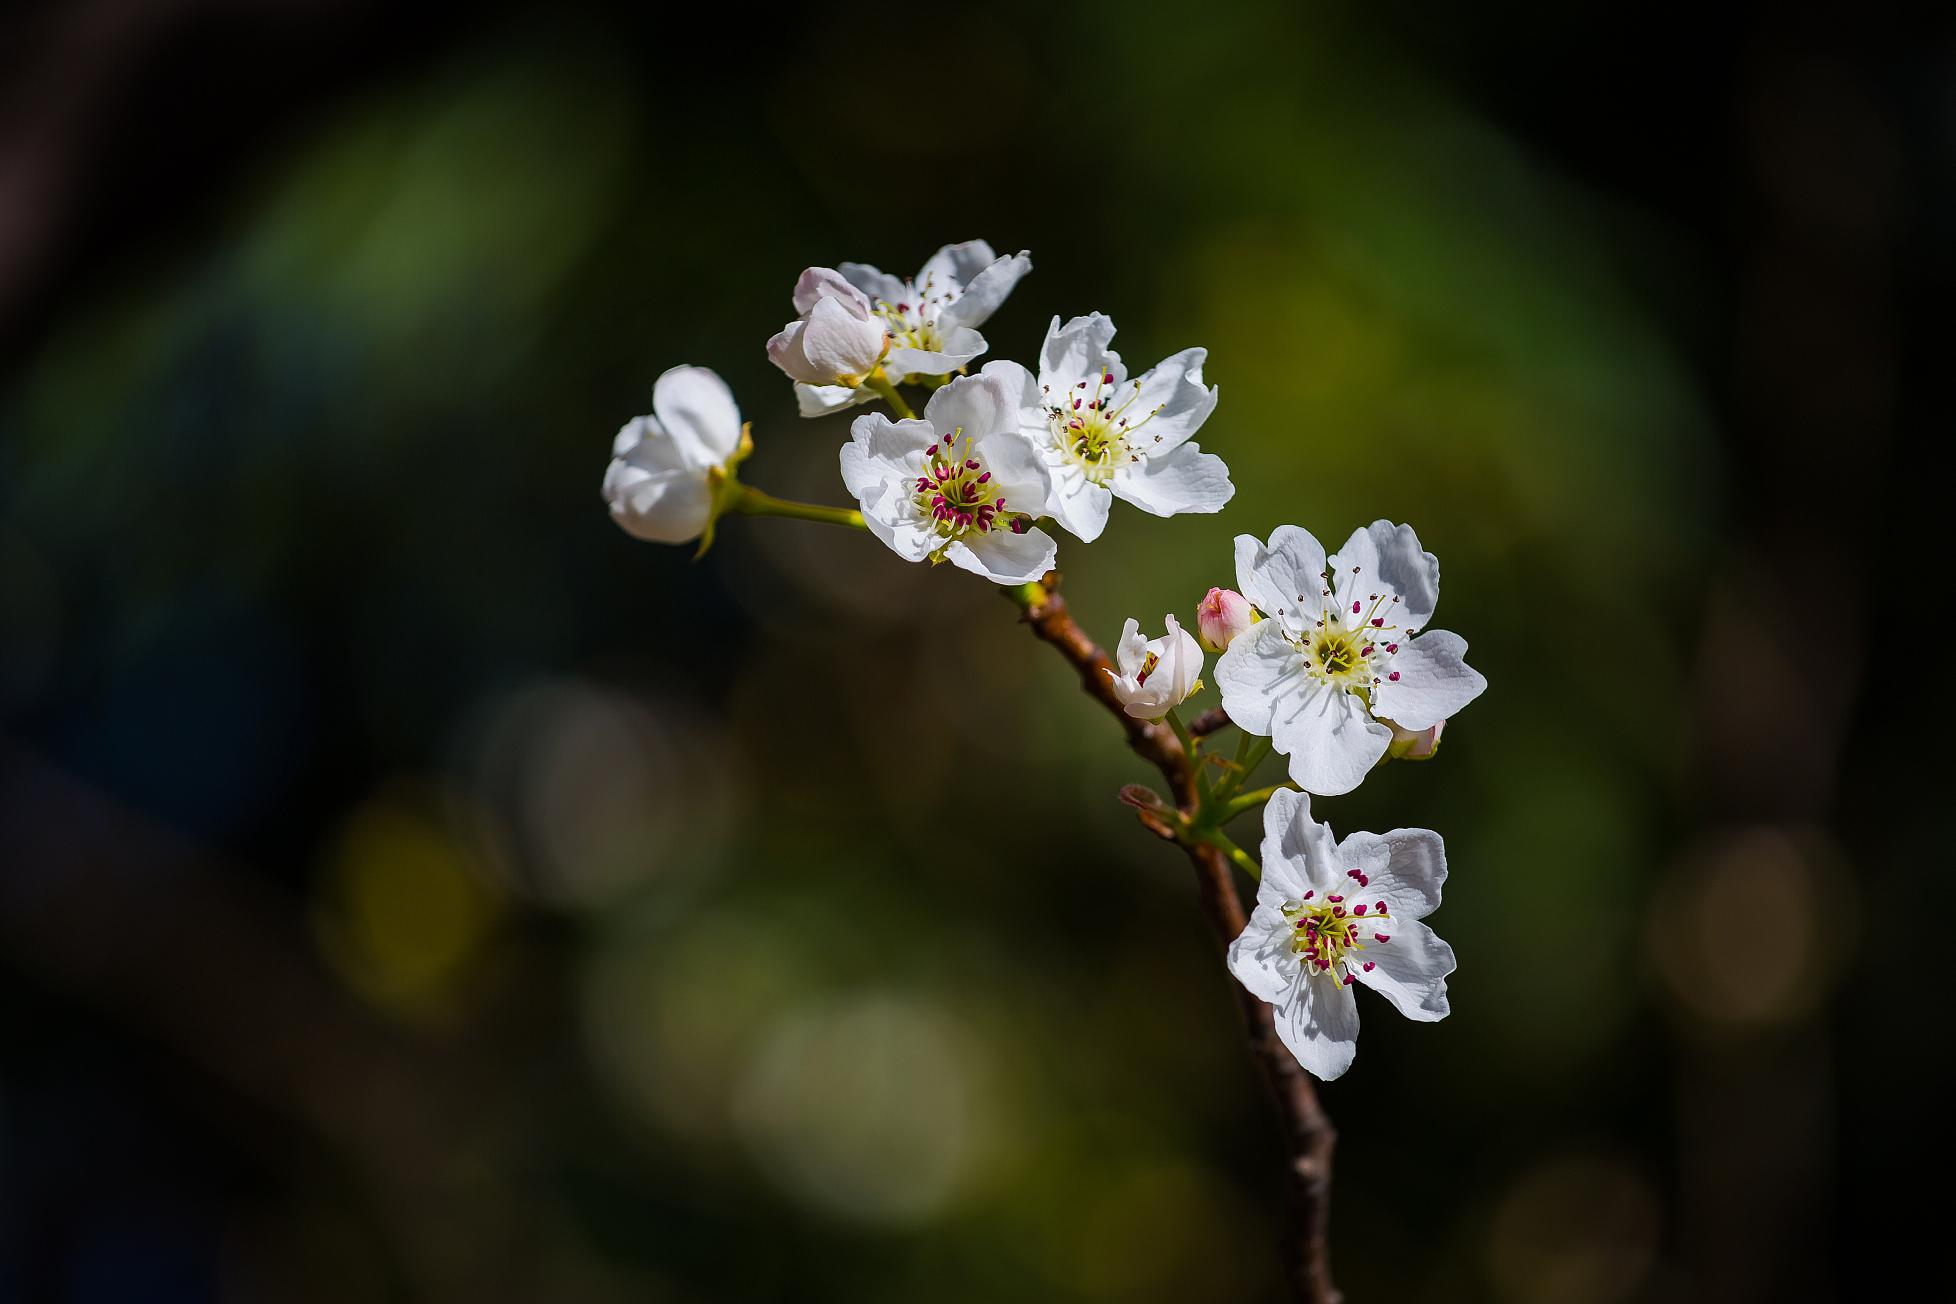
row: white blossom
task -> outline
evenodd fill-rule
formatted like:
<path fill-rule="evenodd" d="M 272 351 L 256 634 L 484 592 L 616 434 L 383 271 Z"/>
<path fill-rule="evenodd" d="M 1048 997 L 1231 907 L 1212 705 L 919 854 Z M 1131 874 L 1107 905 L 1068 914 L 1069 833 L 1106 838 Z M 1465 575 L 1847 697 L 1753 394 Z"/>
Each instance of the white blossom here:
<path fill-rule="evenodd" d="M 1434 614 L 1439 574 L 1437 559 L 1422 550 L 1412 527 L 1380 521 L 1354 532 L 1327 564 L 1321 545 L 1308 531 L 1291 525 L 1276 529 L 1267 546 L 1248 535 L 1236 537 L 1238 586 L 1265 618 L 1231 643 L 1215 668 L 1224 706 L 1233 722 L 1248 732 L 1271 737 L 1275 750 L 1289 757 L 1290 778 L 1306 791 L 1332 796 L 1353 790 L 1392 743 L 1392 723 L 1415 733 L 1445 720 L 1481 693 L 1487 681 L 1464 662 L 1467 643 L 1445 630 L 1420 634 Z"/>
<path fill-rule="evenodd" d="M 1200 685 L 1204 656 L 1195 639 L 1181 629 L 1173 614 L 1164 617 L 1167 633 L 1159 639 L 1143 640 L 1136 619 L 1126 620 L 1116 654 L 1118 671 L 1107 669 L 1113 692 L 1128 716 L 1155 721 L 1189 697 Z"/>
<path fill-rule="evenodd" d="M 1439 906 L 1446 870 L 1443 840 L 1428 829 L 1399 829 L 1385 834 L 1357 833 L 1337 842 L 1331 828 L 1312 819 L 1308 795 L 1283 789 L 1265 806 L 1261 877 L 1254 912 L 1227 954 L 1231 971 L 1253 994 L 1274 1006 L 1276 1031 L 1303 1067 L 1323 1080 L 1344 1074 L 1355 1056 L 1358 1021 L 1354 984 L 1372 988 L 1409 1019 L 1435 1022 L 1450 1013 L 1445 979 L 1455 969 L 1455 954 L 1421 920 Z"/>
<path fill-rule="evenodd" d="M 890 338 L 884 319 L 876 314 L 868 298 L 833 268 L 807 268 L 799 279 L 792 300 L 800 316 L 769 341 L 766 349 L 771 360 L 795 381 L 813 385 L 855 386 L 879 364 Z"/>
<path fill-rule="evenodd" d="M 633 418 L 618 432 L 602 490 L 616 523 L 636 537 L 662 543 L 684 543 L 700 536 L 712 518 L 712 473 L 736 461 L 744 440 L 741 418 L 730 390 L 716 373 L 700 366 L 679 366 L 666 371 L 654 385 L 652 415 Z"/>
<path fill-rule="evenodd" d="M 1019 393 L 1020 426 L 1042 451 L 1054 484 L 1048 511 L 1066 530 L 1089 542 L 1103 531 L 1112 501 L 1117 497 L 1157 516 L 1217 512 L 1235 492 L 1226 465 L 1216 455 L 1203 453 L 1190 438 L 1215 407 L 1219 391 L 1203 385 L 1204 348 L 1184 349 L 1132 380 L 1111 344 L 1116 329 L 1110 319 L 1097 313 L 1064 322 L 1054 317 L 1043 346 L 1037 378 L 1016 362 L 998 361 L 984 367 L 1014 385 Z"/>
<path fill-rule="evenodd" d="M 958 378 L 934 392 L 921 419 L 891 420 L 879 412 L 858 417 L 852 425 L 852 442 L 841 449 L 841 473 L 871 532 L 908 561 L 947 561 L 1003 585 L 1036 581 L 1055 565 L 1056 543 L 1031 523 L 1046 497 L 1049 482 L 1035 450 L 1016 429 L 1011 400 L 994 380 L 977 376 Z"/>
<path fill-rule="evenodd" d="M 861 293 L 890 334 L 890 346 L 881 363 L 886 377 L 893 383 L 960 372 L 989 347 L 976 328 L 989 318 L 1031 266 L 1027 251 L 1000 258 L 984 240 L 944 246 L 927 261 L 914 279 L 904 280 L 866 264 L 843 262 L 835 272 Z M 818 416 L 873 399 L 873 391 L 842 385 L 798 384 L 795 391 L 802 416 Z"/>

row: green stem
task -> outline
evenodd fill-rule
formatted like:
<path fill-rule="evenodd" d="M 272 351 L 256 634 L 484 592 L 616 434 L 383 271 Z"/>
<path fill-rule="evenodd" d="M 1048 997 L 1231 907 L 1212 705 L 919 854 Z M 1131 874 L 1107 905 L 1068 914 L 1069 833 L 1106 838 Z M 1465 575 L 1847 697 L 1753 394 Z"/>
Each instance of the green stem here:
<path fill-rule="evenodd" d="M 1198 744 L 1174 708 L 1170 708 L 1164 717 L 1175 733 L 1184 750 L 1197 783 L 1201 806 L 1205 808 L 1209 805 L 1212 796 L 1209 781 L 1198 750 Z"/>
<path fill-rule="evenodd" d="M 837 525 L 858 529 L 866 528 L 861 512 L 855 509 L 806 503 L 775 497 L 751 486 L 741 485 L 739 495 L 731 506 L 731 510 L 742 515 L 783 517 Z"/>
<path fill-rule="evenodd" d="M 1277 792 L 1291 789 L 1293 785 L 1285 783 L 1259 789 L 1233 797 L 1221 805 L 1217 818 L 1218 825 L 1228 822 L 1239 815 L 1265 805 Z"/>
<path fill-rule="evenodd" d="M 1240 869 L 1254 881 L 1260 881 L 1260 867 L 1250 855 L 1218 829 L 1211 828 L 1203 831 L 1202 840 L 1220 850 Z"/>
<path fill-rule="evenodd" d="M 916 415 L 888 377 L 879 368 L 863 381 L 863 386 L 880 396 L 901 418 L 914 419 Z"/>
<path fill-rule="evenodd" d="M 1215 796 L 1220 800 L 1227 800 L 1248 779 L 1255 769 L 1269 753 L 1271 746 L 1269 739 L 1252 735 L 1245 731 L 1240 734 L 1231 772 L 1217 788 Z"/>

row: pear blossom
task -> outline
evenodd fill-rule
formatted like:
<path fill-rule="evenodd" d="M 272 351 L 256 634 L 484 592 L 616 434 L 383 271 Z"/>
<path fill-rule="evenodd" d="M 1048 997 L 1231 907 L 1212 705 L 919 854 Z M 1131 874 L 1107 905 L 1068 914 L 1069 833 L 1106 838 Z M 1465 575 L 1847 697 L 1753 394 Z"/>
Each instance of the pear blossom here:
<path fill-rule="evenodd" d="M 1277 1034 L 1304 1068 L 1325 1081 L 1343 1075 L 1355 1058 L 1358 1021 L 1354 984 L 1372 988 L 1410 1020 L 1436 1022 L 1450 1013 L 1445 979 L 1455 968 L 1454 951 L 1421 920 L 1439 906 L 1447 868 L 1440 835 L 1425 829 L 1398 829 L 1382 835 L 1362 832 L 1338 841 L 1330 828 L 1313 820 L 1308 795 L 1281 789 L 1265 807 L 1260 880 L 1254 912 L 1227 952 L 1231 972 L 1253 994 L 1274 1006 Z"/>
<path fill-rule="evenodd" d="M 1204 656 L 1196 640 L 1181 628 L 1173 615 L 1164 616 L 1167 632 L 1162 638 L 1143 640 L 1136 619 L 1126 620 L 1116 653 L 1118 673 L 1112 668 L 1106 668 L 1113 692 L 1126 714 L 1137 719 L 1158 720 L 1199 688 Z"/>
<path fill-rule="evenodd" d="M 717 374 L 701 366 L 678 366 L 663 373 L 654 384 L 652 414 L 627 421 L 616 436 L 602 491 L 614 520 L 631 535 L 654 542 L 683 543 L 699 537 L 712 521 L 715 472 L 723 471 L 743 454 L 746 438 L 739 411 L 729 388 Z"/>
<path fill-rule="evenodd" d="M 1212 587 L 1197 608 L 1199 639 L 1206 650 L 1221 653 L 1236 636 L 1249 629 L 1254 622 L 1254 614 L 1248 601 L 1235 590 Z"/>
<path fill-rule="evenodd" d="M 798 281 L 792 300 L 800 316 L 770 340 L 766 349 L 771 360 L 795 381 L 813 385 L 855 386 L 878 365 L 891 338 L 884 319 L 876 314 L 868 298 L 833 268 L 807 268 Z"/>
<path fill-rule="evenodd" d="M 846 487 L 858 500 L 868 530 L 909 561 L 947 561 L 1002 585 L 1036 581 L 1055 565 L 1055 540 L 1031 524 L 1049 489 L 1049 480 L 1036 452 L 1016 429 L 1012 398 L 992 378 L 960 377 L 932 393 L 922 418 L 893 421 L 879 412 L 858 417 L 852 425 L 852 442 L 842 448 L 839 462 Z"/>
<path fill-rule="evenodd" d="M 1093 541 L 1103 531 L 1112 501 L 1117 497 L 1157 516 L 1217 512 L 1235 492 L 1224 461 L 1188 441 L 1215 407 L 1219 391 L 1202 383 L 1205 348 L 1184 349 L 1132 380 L 1111 344 L 1116 329 L 1109 318 L 1097 313 L 1064 322 L 1054 316 L 1042 348 L 1038 377 L 1016 362 L 998 361 L 985 366 L 1017 386 L 1020 398 L 1020 426 L 1041 450 L 1055 484 L 1047 512 L 1082 541 Z"/>
<path fill-rule="evenodd" d="M 992 315 L 1031 266 L 1028 251 L 1000 258 L 986 241 L 979 240 L 944 246 L 931 256 L 914 279 L 902 280 L 867 264 L 844 262 L 833 273 L 859 292 L 890 334 L 890 347 L 882 359 L 883 370 L 891 383 L 958 373 L 989 347 L 976 328 Z M 873 391 L 843 384 L 797 383 L 798 408 L 803 416 L 821 416 L 874 398 Z"/>
<path fill-rule="evenodd" d="M 1288 756 L 1291 779 L 1307 792 L 1333 796 L 1353 790 L 1390 746 L 1394 724 L 1414 733 L 1442 722 L 1483 692 L 1487 681 L 1464 663 L 1467 642 L 1449 631 L 1420 632 L 1431 619 L 1437 599 L 1439 568 L 1433 555 L 1422 551 L 1413 528 L 1381 520 L 1355 531 L 1328 563 L 1317 539 L 1299 526 L 1278 527 L 1266 546 L 1247 534 L 1235 539 L 1239 588 L 1265 618 L 1232 642 L 1215 669 L 1225 708 L 1233 722 L 1250 733 L 1271 736 L 1276 751 Z"/>

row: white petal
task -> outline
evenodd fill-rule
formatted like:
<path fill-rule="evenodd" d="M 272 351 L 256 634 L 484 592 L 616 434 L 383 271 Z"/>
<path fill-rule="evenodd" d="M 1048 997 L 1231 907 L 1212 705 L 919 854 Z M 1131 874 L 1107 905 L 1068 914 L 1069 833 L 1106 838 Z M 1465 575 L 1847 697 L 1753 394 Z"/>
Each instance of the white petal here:
<path fill-rule="evenodd" d="M 614 521 L 635 537 L 661 543 L 682 543 L 698 537 L 705 527 L 710 510 L 711 497 L 704 470 L 690 464 L 685 454 L 652 418 L 640 417 L 624 425 L 614 442 L 614 456 L 605 474 L 602 491 Z"/>
<path fill-rule="evenodd" d="M 953 302 L 939 313 L 937 321 L 941 331 L 963 327 L 974 328 L 981 325 L 992 315 L 1032 265 L 1026 250 L 1015 255 L 998 259 L 964 280 L 962 291 Z M 982 247 L 983 242 L 972 242 Z"/>
<path fill-rule="evenodd" d="M 1336 847 L 1335 862 L 1343 870 L 1359 869 L 1370 881 L 1357 891 L 1363 899 L 1388 901 L 1391 917 L 1418 920 L 1438 908 L 1447 871 L 1442 839 L 1434 831 L 1422 829 L 1396 829 L 1384 834 L 1361 832 L 1351 835 Z"/>
<path fill-rule="evenodd" d="M 792 297 L 796 313 L 807 314 L 823 297 L 835 297 L 859 307 L 865 315 L 871 310 L 872 306 L 868 298 L 836 269 L 821 267 L 806 268 L 798 281 Z"/>
<path fill-rule="evenodd" d="M 1258 904 L 1243 931 L 1229 946 L 1227 955 L 1230 971 L 1249 991 L 1266 1002 L 1275 1004 L 1283 1000 L 1299 977 L 1302 966 L 1289 946 L 1292 927 L 1275 905 Z"/>
<path fill-rule="evenodd" d="M 660 376 L 654 387 L 653 409 L 664 429 L 698 466 L 723 465 L 739 446 L 742 424 L 737 405 L 727 385 L 715 372 L 701 366 L 674 367 Z"/>
<path fill-rule="evenodd" d="M 1272 713 L 1270 734 L 1275 750 L 1289 758 L 1289 775 L 1303 790 L 1320 795 L 1340 795 L 1356 788 L 1386 751 L 1391 739 L 1391 729 L 1374 721 L 1362 701 L 1347 691 L 1307 679 L 1304 690 L 1283 699 Z"/>
<path fill-rule="evenodd" d="M 856 311 L 840 299 L 829 297 L 818 302 L 808 316 L 800 347 L 809 364 L 811 376 L 801 378 L 817 383 L 842 377 L 859 377 L 871 372 L 881 356 L 887 336 L 882 320 L 870 316 L 864 311 Z"/>
<path fill-rule="evenodd" d="M 1006 529 L 996 529 L 982 534 L 970 533 L 948 546 L 945 555 L 953 564 L 1000 584 L 1020 584 L 1038 581 L 1056 563 L 1056 542 L 1041 530 L 1034 528 L 1017 535 Z"/>
<path fill-rule="evenodd" d="M 1445 978 L 1457 967 L 1452 947 L 1436 936 L 1426 924 L 1411 919 L 1383 922 L 1369 933 L 1364 948 L 1348 957 L 1355 980 L 1386 997 L 1407 1018 L 1424 1022 L 1438 1021 L 1450 1012 Z M 1390 940 L 1382 944 L 1370 939 L 1383 931 Z M 1363 966 L 1368 962 L 1374 966 L 1368 971 Z"/>
<path fill-rule="evenodd" d="M 1355 998 L 1350 988 L 1327 975 L 1300 978 L 1292 996 L 1277 1009 L 1275 1022 L 1279 1036 L 1304 1068 L 1321 1079 L 1329 1081 L 1342 1075 L 1354 1061 L 1359 1024 Z"/>
<path fill-rule="evenodd" d="M 988 242 L 980 239 L 943 246 L 930 257 L 919 272 L 916 283 L 919 288 L 930 287 L 933 293 L 942 294 L 949 288 L 961 288 L 974 279 L 982 270 L 998 261 L 998 256 Z"/>
<path fill-rule="evenodd" d="M 1264 882 L 1282 893 L 1280 901 L 1300 900 L 1306 891 L 1324 891 L 1334 885 L 1338 874 L 1334 867 L 1336 846 L 1330 827 L 1313 819 L 1309 794 L 1283 788 L 1274 794 L 1264 810 L 1264 832 L 1259 856 Z"/>
<path fill-rule="evenodd" d="M 1068 474 L 1064 467 L 1051 476 L 1053 488 L 1048 497 L 1045 514 L 1052 516 L 1058 524 L 1084 542 L 1094 542 L 1104 530 L 1114 496 L 1111 490 L 1077 473 Z"/>
<path fill-rule="evenodd" d="M 860 500 L 873 490 L 891 484 L 904 484 L 921 466 L 920 452 L 935 441 L 935 434 L 927 422 L 920 420 L 893 421 L 880 412 L 857 417 L 851 426 L 851 442 L 843 446 L 841 464 L 843 478 L 848 491 Z"/>
<path fill-rule="evenodd" d="M 1354 532 L 1329 562 L 1336 588 L 1339 610 L 1355 622 L 1373 608 L 1372 594 L 1399 595 L 1400 603 L 1380 605 L 1377 615 L 1403 632 L 1423 629 L 1431 619 L 1437 600 L 1439 565 L 1433 554 L 1423 551 L 1412 527 L 1380 520 Z M 1355 616 L 1350 609 L 1354 601 L 1361 605 Z"/>
<path fill-rule="evenodd" d="M 1135 429 L 1130 438 L 1140 447 L 1166 453 L 1188 439 L 1204 423 L 1217 404 L 1219 390 L 1202 384 L 1202 368 L 1206 359 L 1206 349 L 1190 347 L 1172 356 L 1135 379 L 1133 396 L 1124 394 L 1114 405 Z"/>
<path fill-rule="evenodd" d="M 1039 378 L 1040 384 L 1049 387 L 1057 403 L 1063 392 L 1074 390 L 1080 381 L 1087 381 L 1089 390 L 1109 371 L 1113 372 L 1117 386 L 1126 378 L 1118 353 L 1110 349 L 1116 328 L 1110 319 L 1098 313 L 1070 319 L 1062 326 L 1057 315 L 1053 318 L 1041 351 Z"/>
<path fill-rule="evenodd" d="M 803 417 L 820 417 L 871 401 L 876 397 L 873 391 L 843 386 L 796 383 L 795 390 L 799 414 Z"/>
<path fill-rule="evenodd" d="M 1303 669 L 1303 659 L 1285 637 L 1284 628 L 1276 621 L 1266 619 L 1232 641 L 1217 663 L 1216 674 L 1224 708 L 1236 726 L 1252 734 L 1267 736 L 1271 733 L 1273 711 L 1280 701 L 1300 692 L 1309 681 Z"/>
<path fill-rule="evenodd" d="M 942 437 L 969 437 L 975 440 L 1000 432 L 1018 433 L 1018 403 L 1006 376 L 981 373 L 974 376 L 958 377 L 935 391 L 926 405 L 924 417 Z"/>
<path fill-rule="evenodd" d="M 1442 630 L 1429 632 L 1400 645 L 1400 649 L 1382 669 L 1399 675 L 1398 680 L 1385 679 L 1373 692 L 1375 714 L 1394 721 L 1406 729 L 1421 730 L 1447 719 L 1477 697 L 1486 687 L 1485 677 L 1465 664 L 1466 641 L 1456 634 Z"/>
<path fill-rule="evenodd" d="M 1142 637 L 1137 619 L 1130 617 L 1125 622 L 1116 650 L 1116 662 L 1122 675 L 1131 677 L 1137 673 L 1146 654 L 1146 640 Z"/>
<path fill-rule="evenodd" d="M 895 346 L 890 349 L 884 364 L 887 374 L 896 378 L 917 375 L 940 376 L 960 371 L 973 360 L 986 352 L 988 346 L 982 335 L 966 326 L 940 330 L 941 347 L 937 350 L 926 350 L 908 346 Z"/>
<path fill-rule="evenodd" d="M 1182 444 L 1164 457 L 1145 457 L 1142 461 L 1123 464 L 1116 472 L 1111 487 L 1115 495 L 1149 513 L 1162 517 L 1192 513 L 1213 513 L 1220 510 L 1235 493 L 1226 464 L 1217 456 L 1201 452 L 1195 444 Z"/>
<path fill-rule="evenodd" d="M 1006 511 L 1039 515 L 1051 496 L 1051 482 L 1044 460 L 1031 442 L 1015 428 L 1007 428 L 973 439 L 971 453 L 993 477 L 990 483 L 1006 501 Z"/>
<path fill-rule="evenodd" d="M 1267 546 L 1249 535 L 1238 535 L 1235 542 L 1238 589 L 1267 617 L 1279 618 L 1294 630 L 1313 624 L 1323 609 L 1325 557 L 1321 546 L 1309 531 L 1290 524 L 1275 529 Z"/>
<path fill-rule="evenodd" d="M 882 272 L 872 265 L 844 262 L 838 265 L 837 271 L 852 285 L 862 292 L 872 303 L 885 302 L 893 305 L 906 300 L 909 292 L 904 282 L 900 279 Z"/>

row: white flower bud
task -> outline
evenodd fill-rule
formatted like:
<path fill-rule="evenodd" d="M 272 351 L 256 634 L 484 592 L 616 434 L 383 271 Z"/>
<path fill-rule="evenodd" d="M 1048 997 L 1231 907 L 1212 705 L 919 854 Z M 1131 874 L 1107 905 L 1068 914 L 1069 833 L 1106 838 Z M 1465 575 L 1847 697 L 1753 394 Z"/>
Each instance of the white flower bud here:
<path fill-rule="evenodd" d="M 888 339 L 886 327 L 864 294 L 831 268 L 808 268 L 795 286 L 794 305 L 801 315 L 770 340 L 766 348 L 771 361 L 792 379 L 811 386 L 856 385 L 879 364 Z"/>
<path fill-rule="evenodd" d="M 1117 651 L 1118 675 L 1111 667 L 1107 672 L 1112 683 L 1112 691 L 1130 717 L 1156 721 L 1191 695 L 1199 687 L 1204 658 L 1196 640 L 1180 628 L 1173 615 L 1165 616 L 1167 633 L 1159 639 L 1142 640 L 1136 620 L 1127 619 Z"/>
<path fill-rule="evenodd" d="M 743 426 L 733 397 L 722 379 L 704 367 L 676 367 L 663 374 L 654 387 L 653 414 L 632 419 L 618 433 L 603 484 L 603 495 L 617 524 L 636 537 L 662 543 L 683 543 L 701 536 L 711 523 L 714 512 L 713 476 L 739 458 L 743 445 Z"/>
<path fill-rule="evenodd" d="M 1234 638 L 1250 628 L 1255 619 L 1251 605 L 1240 593 L 1233 590 L 1212 587 L 1198 607 L 1198 629 L 1202 646 L 1209 651 L 1219 653 L 1225 650 Z"/>

